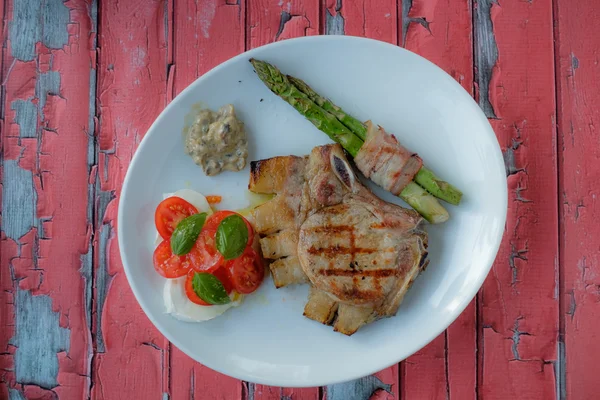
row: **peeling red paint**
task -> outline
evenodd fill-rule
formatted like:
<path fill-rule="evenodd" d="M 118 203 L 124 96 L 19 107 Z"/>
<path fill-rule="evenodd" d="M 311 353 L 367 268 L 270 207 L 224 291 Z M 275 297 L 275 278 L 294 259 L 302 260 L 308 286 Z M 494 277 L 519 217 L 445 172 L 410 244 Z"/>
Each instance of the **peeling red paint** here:
<path fill-rule="evenodd" d="M 505 55 L 499 53 L 497 62 L 494 66 L 492 70 L 489 88 L 489 101 L 495 112 L 497 118 L 502 118 L 501 112 L 502 108 L 498 103 L 500 95 L 503 95 L 503 87 L 501 83 L 501 73 L 502 59 Z M 494 27 L 496 26 L 496 22 L 499 16 L 502 12 L 502 8 L 496 3 L 491 2 L 490 18 Z M 494 35 L 496 38 L 496 31 L 494 28 Z"/>
<path fill-rule="evenodd" d="M 378 390 L 375 399 L 379 399 L 392 400 L 400 398 L 400 389 L 398 385 L 399 379 L 399 366 L 400 365 L 396 364 L 379 372 L 374 375 L 378 378 L 385 384 L 390 385 L 390 392 L 386 391 Z"/>
<path fill-rule="evenodd" d="M 40 43 L 36 45 L 37 60 L 24 62 L 13 57 L 13 44 L 8 38 L 4 49 L 3 82 L 6 94 L 4 106 L 7 129 L 2 131 L 5 160 L 17 160 L 21 169 L 33 172 L 32 183 L 38 199 L 32 211 L 38 228 L 33 227 L 23 236 L 17 239 L 20 245 L 2 235 L 2 289 L 8 299 L 12 299 L 17 284 L 22 290 L 30 290 L 35 296 L 49 296 L 52 301 L 52 309 L 60 314 L 60 326 L 70 330 L 69 353 L 58 354 L 59 371 L 57 379 L 59 385 L 53 391 L 63 396 L 77 398 L 87 395 L 89 367 L 87 359 L 90 351 L 89 333 L 85 316 L 83 285 L 79 271 L 81 264 L 80 255 L 86 251 L 87 223 L 84 198 L 79 195 L 87 190 L 86 154 L 87 140 L 84 130 L 88 122 L 88 110 L 87 101 L 90 70 L 86 36 L 90 29 L 86 3 L 82 1 L 70 1 L 65 4 L 71 11 L 71 22 L 78 25 L 78 31 L 69 33 L 67 47 L 61 50 L 50 50 Z M 16 115 L 10 104 L 18 100 L 31 100 L 36 107 L 42 107 L 38 95 L 45 96 L 45 104 L 39 111 L 37 121 L 31 121 L 37 133 L 33 138 L 20 138 L 22 127 L 15 122 Z M 11 300 L 2 305 L 2 344 L 14 336 L 14 311 Z M 41 91 L 41 74 L 57 71 L 61 79 L 58 94 L 36 93 L 36 82 Z M 53 392 L 28 384 L 23 391 L 28 398 L 45 398 Z M 6 20 L 16 24 L 13 1 L 7 1 Z M 17 383 L 14 376 L 9 376 L 7 387 L 14 387 Z M 78 76 L 77 80 L 64 79 L 65 76 Z M 5 358 L 2 364 L 14 362 Z M 8 358 L 12 358 L 15 352 L 11 350 Z M 15 281 L 9 276 L 12 269 Z M 67 101 L 70 106 L 66 113 Z"/>
<path fill-rule="evenodd" d="M 236 5 L 227 5 L 224 0 L 214 1 L 214 11 L 205 35 L 203 31 L 201 19 L 204 9 L 199 2 L 185 1 L 177 4 L 173 18 L 173 22 L 177 28 L 174 32 L 174 44 L 173 58 L 176 68 L 175 77 L 173 85 L 176 95 L 204 73 L 230 58 L 244 51 L 244 38 L 245 4 L 242 0 Z"/>
<path fill-rule="evenodd" d="M 445 349 L 445 337 L 443 333 L 435 339 L 427 346 L 412 356 L 402 363 L 401 384 L 401 398 L 407 398 L 442 399 L 447 397 L 447 380 L 445 368 L 445 362 L 446 358 Z"/>
<path fill-rule="evenodd" d="M 130 2 L 100 2 L 100 36 L 93 31 L 92 1 L 67 0 L 70 21 L 59 28 L 69 36 L 62 49 L 49 49 L 46 38 L 35 45 L 35 59 L 26 62 L 12 57 L 14 42 L 8 39 L 9 24 L 15 21 L 15 0 L 0 1 L 0 41 L 3 53 L 2 78 L 4 120 L 0 120 L 3 159 L 28 176 L 38 201 L 28 211 L 33 223 L 13 238 L 0 231 L 0 267 L 0 398 L 7 398 L 11 389 L 28 398 L 83 398 L 145 397 L 193 398 L 318 399 L 319 388 L 295 389 L 251 385 L 226 377 L 198 364 L 168 343 L 153 327 L 136 304 L 122 271 L 115 237 L 117 200 L 126 168 L 145 131 L 167 102 L 201 74 L 244 50 L 278 40 L 327 32 L 370 37 L 404 45 L 442 67 L 469 91 L 477 90 L 474 73 L 472 8 L 487 5 L 491 25 L 486 33 L 498 51 L 497 60 L 477 73 L 486 75 L 487 89 L 483 96 L 494 114 L 492 123 L 505 154 L 508 175 L 509 207 L 505 238 L 495 265 L 479 297 L 479 311 L 474 301 L 445 333 L 403 363 L 375 374 L 393 393 L 378 389 L 370 398 L 504 398 L 586 398 L 600 390 L 592 367 L 599 349 L 595 325 L 600 294 L 597 236 L 599 170 L 596 131 L 600 116 L 594 102 L 600 71 L 596 41 L 587 31 L 600 17 L 594 0 L 575 2 L 556 0 L 553 11 L 549 0 L 508 2 L 489 0 L 405 1 L 296 0 L 275 2 L 263 0 L 164 1 Z M 15 335 L 15 293 L 19 289 L 52 299 L 52 310 L 59 313 L 59 325 L 70 330 L 69 352 L 58 352 L 58 386 L 50 390 L 15 381 L 15 346 L 8 343 Z M 92 331 L 86 318 L 85 282 L 82 257 L 93 249 L 94 271 Z M 16 100 L 36 109 L 33 132 L 25 132 L 24 120 L 17 121 Z M 96 115 L 89 116 L 90 72 L 98 60 Z M 98 153 L 90 166 L 86 158 L 92 121 L 96 127 Z M 86 195 L 90 186 L 95 193 L 96 222 L 88 220 Z M 554 60 L 556 64 L 558 136 L 555 132 Z M 557 54 L 553 53 L 553 12 L 557 24 L 554 32 Z M 0 168 L 0 179 L 6 191 L 6 172 Z"/>
<path fill-rule="evenodd" d="M 563 395 L 567 398 L 587 398 L 600 391 L 600 382 L 597 378 L 596 357 L 600 352 L 598 325 L 600 318 L 600 266 L 599 245 L 600 229 L 597 222 L 600 217 L 600 170 L 597 126 L 600 126 L 600 113 L 597 106 L 600 96 L 597 90 L 597 84 L 600 79 L 600 60 L 598 56 L 598 40 L 589 37 L 589 32 L 600 17 L 596 1 L 588 0 L 575 3 L 560 0 L 555 2 L 554 14 L 557 21 L 555 35 L 557 45 L 556 65 L 558 100 L 558 123 L 560 246 L 561 285 L 559 293 L 561 301 L 561 329 L 560 336 L 564 343 L 560 366 Z"/>
<path fill-rule="evenodd" d="M 276 2 L 263 0 L 256 0 L 254 1 L 248 1 L 247 22 L 248 20 L 246 46 L 248 49 L 257 47 L 274 41 L 297 36 L 319 35 L 320 19 L 319 0 L 293 0 Z"/>
<path fill-rule="evenodd" d="M 397 3 L 395 0 L 373 1 L 366 0 L 352 1 L 351 0 L 341 1 L 341 9 L 337 10 L 338 1 L 334 0 L 326 0 L 326 9 L 332 17 L 340 13 L 344 21 L 344 34 L 352 36 L 361 36 L 383 41 L 397 45 L 398 35 Z"/>
<path fill-rule="evenodd" d="M 495 263 L 481 293 L 481 321 L 483 328 L 480 344 L 479 377 L 479 393 L 489 399 L 509 397 L 550 399 L 559 397 L 554 369 L 557 358 L 558 304 L 556 296 L 556 260 L 558 256 L 557 184 L 553 37 L 551 1 L 534 2 L 501 2 L 499 6 L 492 2 L 493 35 L 498 48 L 498 57 L 490 83 L 490 101 L 498 118 L 491 121 L 507 160 L 509 202 L 505 236 Z"/>
<path fill-rule="evenodd" d="M 423 349 L 407 359 L 402 366 L 401 382 L 403 398 L 450 398 L 467 399 L 476 397 L 476 349 L 476 309 L 473 301 L 448 330 Z M 473 92 L 473 69 L 472 12 L 469 2 L 454 0 L 444 3 L 436 1 L 413 0 L 409 10 L 402 10 L 402 14 L 408 16 L 404 20 L 404 29 L 406 37 L 400 39 L 406 48 L 423 56 L 443 69 L 462 85 L 469 92 Z"/>
<path fill-rule="evenodd" d="M 319 0 L 302 0 L 282 1 L 278 4 L 271 1 L 257 0 L 247 2 L 247 18 L 248 24 L 246 30 L 247 35 L 246 44 L 247 49 L 258 47 L 275 41 L 293 37 L 319 34 L 320 25 Z M 248 385 L 247 399 L 276 400 L 293 395 L 292 399 L 307 400 L 317 399 L 319 394 L 319 388 L 286 389 L 276 388 L 263 385 Z"/>
<path fill-rule="evenodd" d="M 164 377 L 168 370 L 168 342 L 152 325 L 138 305 L 123 273 L 115 235 L 116 229 L 117 200 L 126 170 L 134 151 L 151 123 L 165 106 L 167 97 L 167 49 L 166 4 L 161 1 L 148 1 L 143 3 L 125 2 L 102 2 L 98 40 L 101 44 L 98 57 L 97 114 L 99 118 L 98 140 L 99 152 L 97 172 L 96 211 L 97 224 L 94 239 L 95 309 L 102 313 L 101 320 L 95 314 L 93 326 L 96 346 L 103 343 L 104 353 L 97 352 L 94 357 L 92 397 L 100 399 L 120 397 L 133 398 L 152 398 L 168 391 Z M 100 294 L 105 294 L 106 302 L 102 304 Z M 154 347 L 143 343 L 154 343 Z"/>
<path fill-rule="evenodd" d="M 190 398 L 195 399 L 211 399 L 215 398 L 230 399 L 242 399 L 243 386 L 241 381 L 221 374 L 210 369 L 194 361 L 175 346 L 171 346 L 171 355 L 170 392 L 173 399 L 186 399 Z"/>
<path fill-rule="evenodd" d="M 279 400 L 283 399 L 304 400 L 319 400 L 319 393 L 318 388 L 284 388 L 260 385 L 255 385 L 252 398 L 255 400 Z"/>
<path fill-rule="evenodd" d="M 244 51 L 245 42 L 244 40 L 245 4 L 242 0 L 239 4 L 229 5 L 224 0 L 213 1 L 204 4 L 190 1 L 178 3 L 174 10 L 173 21 L 177 28 L 174 32 L 174 49 L 172 54 L 175 72 L 169 76 L 168 93 L 178 94 L 197 78 L 222 62 Z M 186 398 L 212 398 L 241 399 L 243 386 L 242 382 L 216 372 L 195 362 L 176 347 L 172 346 L 170 358 L 170 392 L 173 399 Z M 206 6 L 211 9 L 210 18 L 203 18 Z"/>

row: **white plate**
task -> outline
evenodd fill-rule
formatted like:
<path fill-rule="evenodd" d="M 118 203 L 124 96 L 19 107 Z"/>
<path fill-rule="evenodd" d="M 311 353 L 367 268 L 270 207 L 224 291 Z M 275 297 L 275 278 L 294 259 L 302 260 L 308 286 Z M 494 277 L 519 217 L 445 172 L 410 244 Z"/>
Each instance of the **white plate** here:
<path fill-rule="evenodd" d="M 507 207 L 507 191 L 504 164 L 497 140 L 486 118 L 466 91 L 443 71 L 418 55 L 386 43 L 360 38 L 337 36 L 322 36 L 288 40 L 258 48 L 231 59 L 201 77 L 180 94 L 162 113 L 145 136 L 131 163 L 124 183 L 119 206 L 118 235 L 124 269 L 135 296 L 154 325 L 175 345 L 197 361 L 224 374 L 256 383 L 292 387 L 325 385 L 354 379 L 379 371 L 409 356 L 426 345 L 452 323 L 476 294 L 494 261 L 503 233 Z M 308 289 L 306 285 L 276 290 L 269 280 L 241 306 L 212 321 L 197 324 L 180 322 L 165 314 L 162 299 L 163 279 L 154 272 L 151 259 L 154 237 L 153 213 L 163 193 L 189 187 L 202 193 L 223 195 L 223 208 L 235 209 L 248 206 L 246 192 L 250 167 L 241 173 L 227 172 L 213 178 L 206 177 L 184 152 L 181 136 L 185 117 L 196 103 L 202 102 L 215 109 L 232 102 L 248 131 L 250 160 L 293 154 L 307 155 L 314 146 L 330 142 L 327 136 L 318 130 L 281 99 L 272 94 L 257 77 L 248 61 L 250 57 L 267 60 L 285 72 L 302 79 L 361 120 L 371 119 L 396 135 L 405 146 L 418 152 L 433 171 L 463 190 L 464 199 L 458 208 L 445 204 L 451 215 L 448 223 L 427 227 L 430 237 L 430 266 L 416 280 L 395 317 L 378 321 L 347 337 L 302 316 Z M 404 204 L 397 198 L 375 187 L 375 193 L 387 201 Z"/>

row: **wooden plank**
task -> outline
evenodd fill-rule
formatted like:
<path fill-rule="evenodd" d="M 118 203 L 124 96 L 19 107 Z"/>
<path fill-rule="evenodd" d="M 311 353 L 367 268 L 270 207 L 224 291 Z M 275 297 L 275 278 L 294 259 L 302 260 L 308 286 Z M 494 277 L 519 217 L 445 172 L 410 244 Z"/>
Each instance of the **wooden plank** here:
<path fill-rule="evenodd" d="M 508 178 L 508 211 L 505 237 L 492 271 L 485 283 L 480 297 L 482 330 L 480 339 L 478 377 L 479 396 L 486 399 L 507 398 L 556 399 L 556 373 L 558 318 L 558 255 L 557 185 L 552 5 L 550 0 L 527 2 L 496 2 L 492 0 L 479 0 L 475 7 L 476 61 L 479 102 L 491 121 L 504 153 Z"/>
<path fill-rule="evenodd" d="M 96 353 L 92 364 L 93 372 L 92 397 L 100 399 L 109 398 L 159 398 L 168 395 L 168 382 L 165 378 L 168 368 L 168 342 L 152 325 L 140 308 L 133 295 L 122 270 L 115 233 L 118 198 L 123 178 L 130 160 L 143 135 L 167 102 L 167 83 L 169 8 L 165 1 L 144 1 L 125 0 L 117 2 L 106 1 L 100 4 L 99 51 L 98 60 L 97 111 L 99 123 L 97 153 L 97 173 L 91 178 L 95 185 L 95 207 L 96 225 L 94 235 L 94 317 L 93 334 Z"/>
<path fill-rule="evenodd" d="M 324 10 L 325 34 L 341 34 L 366 37 L 383 41 L 397 45 L 398 35 L 398 30 L 397 5 L 396 0 L 385 0 L 376 2 L 367 0 L 359 0 L 355 1 L 347 0 L 326 0 Z"/>
<path fill-rule="evenodd" d="M 322 31 L 326 34 L 361 36 L 397 44 L 398 36 L 398 30 L 397 5 L 395 0 L 387 0 L 375 2 L 364 0 L 355 1 L 345 0 L 327 0 L 322 11 L 324 27 Z M 341 400 L 351 398 L 364 398 L 391 399 L 398 398 L 398 366 L 394 365 L 372 376 L 368 376 L 349 382 L 327 386 L 324 390 L 325 397 L 329 400 Z"/>
<path fill-rule="evenodd" d="M 598 3 L 592 0 L 573 2 L 559 0 L 555 2 L 557 65 L 558 132 L 560 223 L 561 310 L 560 343 L 562 350 L 559 354 L 560 367 L 559 398 L 581 399 L 594 397 L 600 390 L 600 384 L 594 367 L 596 355 L 600 353 L 600 345 L 597 332 L 600 315 L 598 304 L 600 297 L 600 261 L 597 242 L 600 232 L 597 221 L 600 216 L 598 197 L 600 192 L 600 170 L 597 126 L 600 126 L 600 113 L 597 106 L 600 99 L 596 84 L 600 79 L 600 70 L 597 37 L 589 35 L 589 29 L 595 25 L 600 18 Z"/>
<path fill-rule="evenodd" d="M 174 19 L 174 62 L 175 66 L 174 83 L 174 95 L 180 92 L 197 78 L 214 67 L 245 50 L 245 1 L 215 0 L 199 2 L 192 0 L 181 0 L 176 3 Z"/>
<path fill-rule="evenodd" d="M 319 388 L 285 388 L 262 385 L 247 384 L 247 399 L 260 400 L 319 400 Z"/>
<path fill-rule="evenodd" d="M 173 34 L 174 41 L 173 62 L 174 73 L 172 82 L 173 94 L 175 96 L 197 78 L 215 66 L 245 50 L 245 1 L 215 0 L 199 2 L 192 0 L 182 0 L 175 3 L 173 20 L 175 28 Z M 173 399 L 193 398 L 200 399 L 238 399 L 242 398 L 243 382 L 218 373 L 197 363 L 173 346 L 171 351 L 170 372 L 170 392 Z"/>
<path fill-rule="evenodd" d="M 233 400 L 242 398 L 243 385 L 241 381 L 221 374 L 210 369 L 196 362 L 189 357 L 173 345 L 171 349 L 170 374 L 170 399 L 176 400 L 181 399 L 214 399 Z"/>
<path fill-rule="evenodd" d="M 402 398 L 446 398 L 467 399 L 476 397 L 476 369 L 477 365 L 476 314 L 475 302 L 472 302 L 451 326 L 448 330 L 403 363 L 401 371 Z M 445 2 L 434 2 L 422 0 L 403 0 L 401 4 L 401 19 L 400 42 L 407 49 L 419 54 L 440 67 L 457 80 L 469 93 L 473 93 L 473 54 L 472 31 L 472 11 L 469 3 L 462 0 L 449 0 Z"/>
<path fill-rule="evenodd" d="M 319 33 L 320 23 L 319 0 L 293 0 L 276 2 L 271 0 L 247 0 L 247 23 L 246 28 L 247 32 L 246 43 L 246 47 L 250 49 L 276 41 L 294 37 L 303 36 L 315 35 Z"/>
<path fill-rule="evenodd" d="M 2 215 L 0 284 L 2 291 L 0 310 L 0 345 L 1 395 L 13 398 L 50 398 L 57 395 L 66 398 L 88 397 L 91 348 L 87 304 L 84 293 L 87 284 L 85 275 L 90 233 L 87 206 L 89 109 L 88 105 L 92 58 L 89 37 L 93 35 L 92 19 L 85 1 L 48 0 L 43 4 L 37 1 L 8 1 L 0 8 L 7 18 L 2 30 L 4 39 L 2 77 L 3 92 L 2 117 Z M 77 80 L 67 78 L 78 75 Z"/>
<path fill-rule="evenodd" d="M 10 305 L 12 298 L 12 290 L 13 284 L 10 273 L 9 262 L 6 249 L 3 256 L 2 246 L 8 243 L 6 236 L 2 229 L 2 200 L 4 183 L 3 174 L 4 145 L 5 109 L 4 97 L 5 87 L 4 79 L 5 75 L 4 63 L 6 43 L 5 44 L 6 32 L 5 9 L 6 1 L 0 1 L 0 114 L 0 305 L 0 318 L 2 329 L 0 329 L 0 347 L 2 355 L 0 355 L 0 398 L 8 398 L 10 378 L 15 378 L 5 372 L 13 367 L 13 354 L 9 353 L 8 344 L 10 338 L 14 333 L 14 329 L 5 327 L 8 323 L 14 323 L 14 308 Z M 11 249 L 13 255 L 15 250 Z"/>
<path fill-rule="evenodd" d="M 246 48 L 249 49 L 261 46 L 276 41 L 301 36 L 314 35 L 319 33 L 320 25 L 320 19 L 319 0 L 296 0 L 275 2 L 271 0 L 247 0 L 246 31 Z M 295 389 L 271 387 L 263 385 L 248 384 L 245 393 L 246 399 L 261 400 L 289 399 L 298 400 L 317 400 L 319 396 L 319 388 L 307 388 Z"/>

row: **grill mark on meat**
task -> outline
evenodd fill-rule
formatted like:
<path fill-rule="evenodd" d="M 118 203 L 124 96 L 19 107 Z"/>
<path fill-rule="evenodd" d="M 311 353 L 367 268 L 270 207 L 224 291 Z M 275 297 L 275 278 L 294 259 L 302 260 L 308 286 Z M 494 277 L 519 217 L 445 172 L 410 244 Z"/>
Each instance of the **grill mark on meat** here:
<path fill-rule="evenodd" d="M 368 300 L 380 297 L 382 292 L 375 290 L 362 290 L 354 286 L 350 288 L 344 288 L 341 292 L 346 296 L 350 297 L 354 299 L 364 300 Z"/>
<path fill-rule="evenodd" d="M 402 227 L 402 225 L 406 224 L 402 221 L 393 221 L 389 222 L 381 221 L 383 222 L 374 223 L 370 224 L 369 228 L 374 229 L 393 229 Z"/>
<path fill-rule="evenodd" d="M 361 276 L 361 280 L 365 278 L 363 277 L 381 278 L 391 277 L 396 275 L 398 271 L 394 269 L 372 269 L 368 270 L 350 269 L 338 269 L 330 267 L 329 269 L 321 269 L 315 272 L 324 276 L 335 276 L 356 277 Z"/>
<path fill-rule="evenodd" d="M 381 293 L 382 291 L 381 280 L 379 279 L 373 279 L 373 284 L 375 287 L 375 292 L 377 293 Z"/>
<path fill-rule="evenodd" d="M 397 250 L 393 248 L 382 249 L 362 248 L 353 247 L 355 248 L 344 247 L 336 245 L 334 246 L 319 248 L 311 247 L 306 250 L 309 254 L 314 255 L 320 255 L 328 258 L 332 258 L 336 256 L 343 255 L 370 254 L 381 252 L 391 253 Z"/>
<path fill-rule="evenodd" d="M 353 231 L 355 227 L 344 225 L 339 225 L 335 226 L 318 226 L 306 229 L 304 230 L 316 233 L 320 233 L 333 234 L 340 233 L 348 231 Z"/>
<path fill-rule="evenodd" d="M 327 295 L 316 304 L 321 306 L 319 313 L 305 316 L 330 325 L 338 312 L 338 305 L 342 305 L 344 311 L 337 330 L 349 336 L 361 326 L 374 320 L 395 314 L 401 300 L 394 293 L 399 290 L 399 283 L 403 281 L 402 290 L 411 285 L 414 278 L 406 275 L 408 267 L 425 267 L 428 262 L 424 253 L 427 246 L 427 233 L 417 230 L 421 218 L 414 212 L 383 202 L 361 185 L 339 145 L 326 145 L 313 149 L 310 155 L 305 157 L 287 156 L 253 162 L 250 166 L 252 191 L 275 194 L 271 208 L 265 208 L 264 221 L 270 232 L 256 232 L 260 236 L 292 229 L 298 229 L 298 244 L 292 248 L 298 255 L 298 272 L 304 272 L 313 288 Z M 418 160 L 411 160 L 411 152 L 397 145 L 397 138 L 382 136 L 365 142 L 360 160 L 365 172 L 373 171 L 373 179 L 378 185 L 395 190 L 404 184 L 418 166 Z M 277 254 L 279 264 L 288 265 L 286 253 Z M 415 237 L 423 241 L 419 247 L 412 241 Z M 364 309 L 372 311 L 368 316 Z M 269 254 L 275 249 L 268 248 Z M 395 256 L 396 251 L 401 257 Z"/>
<path fill-rule="evenodd" d="M 355 261 L 356 248 L 355 243 L 355 234 L 354 229 L 351 229 L 349 232 L 350 236 L 349 241 L 349 247 L 351 250 L 350 256 L 351 256 L 350 264 L 354 263 Z"/>

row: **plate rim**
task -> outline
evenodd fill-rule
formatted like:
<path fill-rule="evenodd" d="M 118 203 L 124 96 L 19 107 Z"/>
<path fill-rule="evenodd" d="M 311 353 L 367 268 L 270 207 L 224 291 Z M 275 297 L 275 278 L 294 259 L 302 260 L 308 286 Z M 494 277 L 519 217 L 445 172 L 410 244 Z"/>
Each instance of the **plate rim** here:
<path fill-rule="evenodd" d="M 132 277 L 128 266 L 122 241 L 123 211 L 132 169 L 148 141 L 147 138 L 153 134 L 155 127 L 169 112 L 173 108 L 177 107 L 180 99 L 203 81 L 209 79 L 220 70 L 244 58 L 248 58 L 267 49 L 274 49 L 278 47 L 288 46 L 291 42 L 336 41 L 366 42 L 371 45 L 386 47 L 391 50 L 408 53 L 433 67 L 449 79 L 451 85 L 461 89 L 477 107 L 477 111 L 486 123 L 488 129 L 486 134 L 491 135 L 495 141 L 497 153 L 502 161 L 501 146 L 490 122 L 469 92 L 444 70 L 421 55 L 396 45 L 375 39 L 349 35 L 315 35 L 288 39 L 263 45 L 243 52 L 217 65 L 202 75 L 198 77 L 177 95 L 171 101 L 159 114 L 145 133 L 133 155 L 129 164 L 122 184 L 118 202 L 117 219 L 117 239 L 119 246 L 119 254 L 127 280 L 137 302 L 146 316 L 157 330 L 174 345 L 193 360 L 219 373 L 241 380 L 257 384 L 295 388 L 323 386 L 348 382 L 357 379 L 374 374 L 382 370 L 399 363 L 424 348 L 456 321 L 475 297 L 481 289 L 493 266 L 498 254 L 504 234 L 497 235 L 493 248 L 493 258 L 480 277 L 472 287 L 460 306 L 455 308 L 449 324 L 441 329 L 434 330 L 432 334 L 419 341 L 421 344 L 405 356 L 398 355 L 400 358 L 390 364 L 382 363 L 378 368 L 345 374 L 347 378 L 303 380 L 296 382 L 290 379 L 280 379 L 268 377 L 256 379 L 252 376 L 239 371 L 233 373 L 213 364 L 202 357 L 191 356 L 192 352 L 175 337 L 164 332 L 150 311 L 150 307 L 142 299 L 138 293 L 139 289 Z M 505 183 L 500 189 L 502 193 L 502 208 L 501 225 L 505 228 L 508 211 L 508 182 L 505 175 L 503 182 Z"/>

